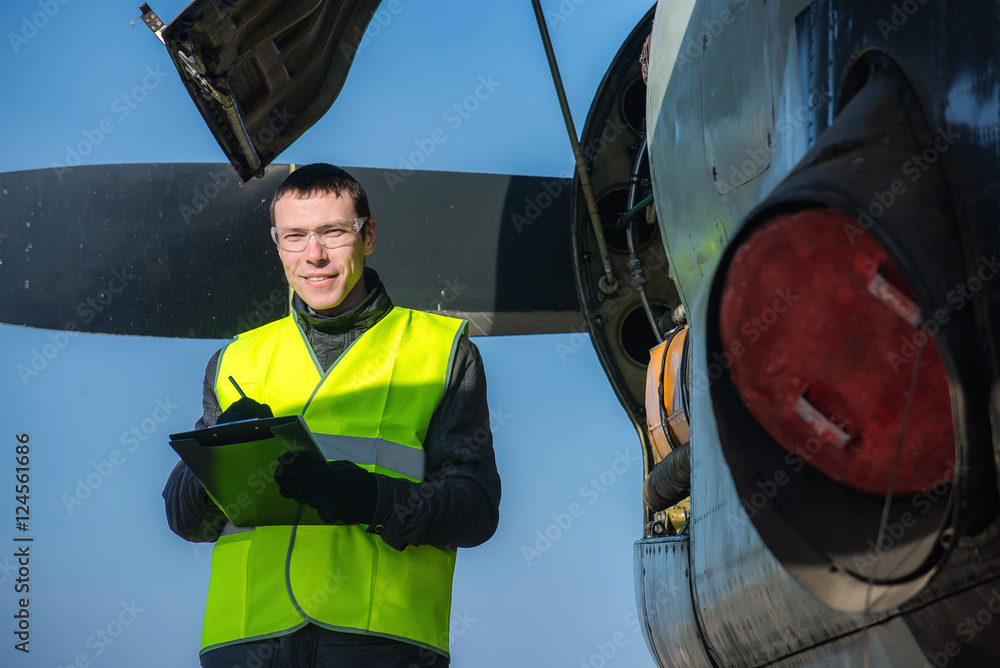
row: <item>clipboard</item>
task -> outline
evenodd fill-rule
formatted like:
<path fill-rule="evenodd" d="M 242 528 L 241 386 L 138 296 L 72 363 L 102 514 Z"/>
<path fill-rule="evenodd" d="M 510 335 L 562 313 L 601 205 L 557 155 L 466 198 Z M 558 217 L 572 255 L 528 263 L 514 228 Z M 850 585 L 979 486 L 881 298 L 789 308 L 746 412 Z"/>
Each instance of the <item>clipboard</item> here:
<path fill-rule="evenodd" d="M 244 420 L 170 435 L 170 445 L 200 480 L 211 498 L 234 525 L 241 527 L 303 524 L 324 524 L 313 507 L 302 505 L 301 516 L 296 520 L 300 506 L 298 502 L 281 496 L 272 476 L 281 464 L 295 458 L 315 459 L 317 464 L 325 463 L 326 459 L 301 415 Z"/>

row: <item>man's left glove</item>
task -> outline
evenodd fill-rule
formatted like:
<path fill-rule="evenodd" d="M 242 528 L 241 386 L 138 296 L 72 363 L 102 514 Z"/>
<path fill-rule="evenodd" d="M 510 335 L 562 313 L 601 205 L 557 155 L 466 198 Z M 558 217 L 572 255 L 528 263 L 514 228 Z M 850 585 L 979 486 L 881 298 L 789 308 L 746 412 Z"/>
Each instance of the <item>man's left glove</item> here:
<path fill-rule="evenodd" d="M 328 524 L 345 524 L 370 523 L 374 514 L 378 496 L 378 484 L 375 475 L 348 461 L 329 461 L 322 464 L 296 459 L 276 472 L 274 478 L 279 486 L 279 492 L 283 496 L 311 506 L 317 510 L 321 519 Z"/>

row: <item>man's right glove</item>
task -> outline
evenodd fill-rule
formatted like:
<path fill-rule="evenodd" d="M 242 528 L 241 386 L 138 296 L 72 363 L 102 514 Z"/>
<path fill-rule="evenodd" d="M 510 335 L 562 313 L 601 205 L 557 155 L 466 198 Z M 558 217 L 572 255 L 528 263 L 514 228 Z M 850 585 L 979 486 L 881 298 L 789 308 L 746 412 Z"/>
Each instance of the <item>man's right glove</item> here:
<path fill-rule="evenodd" d="M 274 476 L 281 495 L 313 507 L 324 522 L 331 524 L 342 524 L 371 523 L 378 499 L 377 474 L 371 473 L 351 462 L 342 460 L 318 463 L 296 459 L 278 470 Z"/>
<path fill-rule="evenodd" d="M 273 417 L 273 413 L 268 405 L 259 403 L 247 397 L 243 397 L 228 407 L 217 419 L 217 424 L 257 418 L 266 418 Z"/>

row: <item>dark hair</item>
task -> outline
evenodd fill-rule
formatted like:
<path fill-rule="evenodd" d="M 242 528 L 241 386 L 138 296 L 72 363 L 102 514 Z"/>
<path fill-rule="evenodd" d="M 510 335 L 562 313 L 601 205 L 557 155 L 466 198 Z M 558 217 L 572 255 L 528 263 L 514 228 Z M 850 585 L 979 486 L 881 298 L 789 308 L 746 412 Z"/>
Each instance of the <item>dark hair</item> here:
<path fill-rule="evenodd" d="M 270 210 L 271 225 L 275 225 L 274 211 L 276 202 L 286 195 L 293 194 L 301 198 L 311 197 L 323 193 L 332 193 L 341 198 L 345 193 L 351 197 L 356 212 L 359 217 L 370 217 L 371 214 L 365 190 L 357 180 L 343 169 L 326 163 L 314 163 L 297 168 L 289 174 L 277 189 L 271 201 Z"/>

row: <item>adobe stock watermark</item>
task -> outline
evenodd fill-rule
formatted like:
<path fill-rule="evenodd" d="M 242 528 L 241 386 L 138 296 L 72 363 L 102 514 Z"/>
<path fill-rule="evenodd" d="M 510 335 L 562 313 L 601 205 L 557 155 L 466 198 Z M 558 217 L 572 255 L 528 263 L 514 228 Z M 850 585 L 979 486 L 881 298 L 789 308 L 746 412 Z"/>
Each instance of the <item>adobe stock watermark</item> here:
<path fill-rule="evenodd" d="M 459 467 L 473 461 L 481 450 L 493 441 L 493 436 L 500 431 L 513 415 L 504 413 L 501 406 L 489 408 L 489 418 L 490 428 L 479 427 L 463 437 L 461 443 L 455 449 L 453 457 L 442 462 L 439 469 L 428 474 L 427 478 L 416 485 L 410 487 L 408 498 L 405 503 L 398 502 L 393 505 L 392 512 L 398 522 L 405 522 L 413 515 L 421 511 L 446 483 L 448 479 L 460 473 Z"/>
<path fill-rule="evenodd" d="M 550 27 L 557 27 L 568 20 L 586 0 L 562 0 L 555 9 L 544 9 L 543 11 L 546 21 L 546 25 Z"/>
<path fill-rule="evenodd" d="M 779 489 L 791 482 L 791 475 L 785 468 L 777 468 L 767 480 L 758 480 L 756 484 L 757 490 L 751 493 L 748 498 L 740 496 L 739 500 L 748 518 L 752 520 L 756 513 L 766 506 L 777 494 Z M 833 443 L 831 433 L 824 431 L 815 436 L 810 438 L 804 443 L 797 445 L 792 451 L 786 452 L 784 459 L 785 465 L 791 470 L 791 474 L 796 474 L 800 472 L 804 467 L 824 446 Z M 727 513 L 727 520 L 731 529 L 737 526 L 744 526 L 748 521 L 732 513 Z"/>
<path fill-rule="evenodd" d="M 970 644 L 993 624 L 995 618 L 1000 612 L 1000 591 L 994 587 L 990 592 L 990 597 L 983 606 L 973 615 L 968 616 L 955 627 L 955 634 L 961 638 L 966 645 Z M 952 640 L 946 643 L 940 652 L 926 652 L 927 661 L 923 664 L 922 668 L 946 668 L 953 660 L 961 654 L 963 646 L 956 641 Z"/>
<path fill-rule="evenodd" d="M 524 206 L 521 213 L 511 213 L 510 221 L 518 235 L 522 234 L 525 227 L 533 224 L 558 198 L 564 190 L 563 180 L 572 179 L 575 172 L 575 161 L 574 167 L 563 170 L 556 178 L 541 182 L 541 189 L 532 197 L 525 197 Z M 588 164 L 607 150 L 611 143 L 618 139 L 628 127 L 622 120 L 616 118 L 606 120 L 599 135 L 580 149 L 585 163 Z"/>
<path fill-rule="evenodd" d="M 812 112 L 828 103 L 833 98 L 828 92 L 811 88 L 806 102 L 778 120 L 775 124 L 775 135 L 768 134 L 768 141 L 764 147 L 746 149 L 747 159 L 740 164 L 731 166 L 729 176 L 730 182 L 723 180 L 720 172 L 717 181 L 719 185 L 729 190 L 733 190 L 758 173 L 765 165 L 769 164 L 771 156 L 778 151 L 789 138 L 805 124 Z"/>
<path fill-rule="evenodd" d="M 395 349 L 385 348 L 368 355 L 363 366 L 356 377 L 356 381 L 361 383 L 381 376 L 394 359 L 396 354 Z M 451 304 L 468 286 L 461 285 L 457 276 L 454 283 L 448 280 L 445 281 L 446 289 L 441 291 L 441 300 L 435 298 L 428 306 L 427 312 L 433 313 L 441 309 L 441 301 Z M 447 290 L 454 290 L 453 295 L 449 297 Z M 492 425 L 495 421 L 492 415 L 490 419 Z M 504 423 L 501 419 L 500 424 Z"/>
<path fill-rule="evenodd" d="M 59 664 L 57 668 L 90 668 L 93 664 L 93 659 L 100 657 L 121 637 L 127 628 L 133 625 L 145 608 L 139 607 L 134 598 L 130 602 L 122 601 L 120 605 L 120 610 L 112 615 L 112 619 L 86 638 L 85 642 L 86 646 L 91 651 L 77 653 L 72 662 L 65 665 Z"/>
<path fill-rule="evenodd" d="M 901 177 L 893 180 L 885 190 L 873 190 L 872 198 L 867 207 L 859 206 L 854 221 L 845 222 L 842 227 L 849 241 L 853 244 L 856 237 L 864 233 L 894 205 L 897 198 L 907 192 L 908 186 Z M 949 150 L 962 135 L 940 127 L 931 145 L 922 150 L 920 154 L 915 154 L 901 166 L 901 174 L 907 177 L 910 184 L 915 183 L 940 159 L 941 155 Z"/>
<path fill-rule="evenodd" d="M 95 127 L 81 129 L 82 139 L 73 145 L 67 144 L 63 161 L 53 161 L 51 165 L 55 172 L 60 183 L 70 168 L 82 165 L 85 158 L 91 155 L 97 147 L 101 145 L 105 139 L 115 131 L 119 123 L 125 121 L 138 106 L 148 97 L 149 93 L 158 88 L 161 82 L 168 77 L 168 73 L 162 70 L 162 66 L 157 64 L 155 68 L 148 65 L 140 82 L 111 101 L 108 107 L 114 116 L 107 116 L 98 121 Z"/>
<path fill-rule="evenodd" d="M 533 541 L 521 545 L 520 550 L 522 556 L 529 567 L 567 533 L 571 530 L 573 526 L 587 511 L 582 501 L 572 501 L 566 508 L 565 512 L 554 513 L 550 515 L 552 522 L 543 528 L 534 530 Z M 597 475 L 591 478 L 580 486 L 578 493 L 581 500 L 585 501 L 587 506 L 592 506 L 617 483 L 620 478 L 636 463 L 641 462 L 641 458 L 630 451 L 624 452 L 617 450 L 611 463 Z"/>
<path fill-rule="evenodd" d="M 561 362 L 565 363 L 568 357 L 584 347 L 590 342 L 590 338 L 585 327 L 579 331 L 574 331 L 570 333 L 566 342 L 555 342 L 554 347 L 559 357 Z"/>
<path fill-rule="evenodd" d="M 8 40 L 15 54 L 19 53 L 20 49 L 39 34 L 60 11 L 62 7 L 69 4 L 72 0 L 38 0 L 36 5 L 40 10 L 29 15 L 22 16 L 20 30 L 16 33 L 11 31 L 7 33 Z"/>
<path fill-rule="evenodd" d="M 209 171 L 207 180 L 201 185 L 193 187 L 191 199 L 179 203 L 178 210 L 185 223 L 189 223 L 192 217 L 201 214 L 218 195 L 222 193 L 232 180 L 229 169 L 224 167 L 216 171 Z"/>
<path fill-rule="evenodd" d="M 867 544 L 869 549 L 865 556 L 854 555 L 854 568 L 863 575 L 869 574 L 881 555 L 895 547 L 904 537 L 907 530 L 916 526 L 919 517 L 927 514 L 939 502 L 948 498 L 950 491 L 950 481 L 954 480 L 958 469 L 957 464 L 953 460 L 944 475 L 926 489 L 913 495 L 908 503 L 914 510 L 901 513 L 896 521 L 889 523 L 878 540 L 868 539 Z M 740 503 L 747 515 L 745 519 L 733 513 L 727 513 L 727 520 L 731 529 L 740 526 L 744 526 L 777 495 L 780 489 L 790 483 L 793 475 L 799 473 L 820 451 L 824 446 L 832 443 L 831 435 L 824 432 L 808 439 L 784 455 L 784 462 L 787 468 L 777 468 L 768 479 L 756 481 L 757 490 L 746 497 L 740 496 Z"/>
<path fill-rule="evenodd" d="M 470 615 L 468 610 L 464 609 L 461 613 L 452 610 L 449 620 L 449 630 L 440 634 L 438 638 L 438 645 L 448 644 L 449 639 L 454 640 L 464 635 L 478 622 L 478 618 Z M 418 652 L 419 664 L 412 663 L 406 668 L 425 668 L 436 665 L 444 660 L 443 656 L 427 648 L 420 648 Z"/>
<path fill-rule="evenodd" d="M 594 642 L 595 651 L 587 657 L 579 659 L 579 668 L 605 668 L 608 664 L 618 653 L 624 647 L 629 643 L 630 639 L 641 632 L 641 624 L 637 609 L 632 609 L 623 617 L 622 622 L 631 633 L 631 635 L 620 629 L 612 633 L 610 637 L 603 641 Z"/>
<path fill-rule="evenodd" d="M 17 371 L 25 387 L 42 373 L 69 345 L 72 339 L 80 333 L 80 325 L 75 319 L 65 323 L 61 331 L 52 331 L 47 334 L 50 342 L 31 350 L 26 363 L 17 364 Z M 74 311 L 86 325 L 92 322 L 130 285 L 138 279 L 124 267 L 120 270 L 113 270 L 102 288 L 79 302 Z"/>
<path fill-rule="evenodd" d="M 324 604 L 332 595 L 336 594 L 349 579 L 339 566 L 335 573 L 331 568 L 326 569 L 325 577 L 322 583 L 311 591 L 308 598 L 296 597 L 299 603 L 307 609 Z M 244 658 L 238 663 L 233 663 L 231 668 L 269 668 L 274 664 L 271 660 L 274 655 L 278 642 L 275 638 L 272 642 L 250 644 L 245 651 Z"/>
<path fill-rule="evenodd" d="M 442 646 L 448 644 L 449 636 L 453 640 L 462 636 L 478 622 L 478 618 L 472 617 L 466 608 L 460 613 L 452 611 L 449 620 L 449 630 L 441 633 L 438 637 L 437 643 Z M 406 668 L 427 668 L 438 665 L 439 661 L 443 663 L 446 659 L 441 655 L 427 648 L 421 647 L 418 651 L 419 663 L 410 663 Z"/>
<path fill-rule="evenodd" d="M 283 105 L 280 109 L 275 107 L 270 110 L 268 114 L 268 125 L 261 128 L 256 132 L 252 138 L 252 143 L 258 147 L 265 147 L 269 145 L 277 139 L 282 137 L 283 132 L 297 115 L 288 111 L 287 105 Z"/>
<path fill-rule="evenodd" d="M 897 351 L 890 351 L 885 355 L 894 373 L 914 358 L 920 348 L 930 342 L 940 329 L 951 320 L 953 312 L 961 311 L 970 300 L 990 281 L 1000 272 L 1000 264 L 995 253 L 989 258 L 981 257 L 979 265 L 975 273 L 949 291 L 945 297 L 949 304 L 954 305 L 954 309 L 939 308 L 930 316 L 921 322 L 919 326 L 910 337 L 900 337 L 901 344 Z"/>
<path fill-rule="evenodd" d="M 439 292 L 440 296 L 432 299 L 428 304 L 425 310 L 429 312 L 438 312 L 444 310 L 442 306 L 451 304 L 461 296 L 470 287 L 461 283 L 460 277 L 457 276 L 452 279 L 445 279 L 442 288 Z"/>
<path fill-rule="evenodd" d="M 862 576 L 870 576 L 881 555 L 894 549 L 905 537 L 908 530 L 916 526 L 918 518 L 927 515 L 936 504 L 949 498 L 951 489 L 951 481 L 955 480 L 958 470 L 957 463 L 952 460 L 945 474 L 926 489 L 913 495 L 908 503 L 915 510 L 901 513 L 897 520 L 887 524 L 877 540 L 867 539 L 868 550 L 864 557 L 855 554 L 853 559 L 855 568 Z"/>
<path fill-rule="evenodd" d="M 277 458 L 269 462 L 266 468 L 260 467 L 248 476 L 245 484 L 245 488 L 253 491 L 254 496 L 258 496 L 264 493 L 269 486 L 277 484 L 275 480 L 275 475 L 282 470 L 283 466 L 290 464 L 302 454 L 299 443 L 293 441 L 289 443 L 285 443 Z M 248 492 L 240 492 L 233 498 L 232 502 L 222 505 L 221 508 L 229 519 L 235 523 L 243 512 L 254 505 L 254 498 Z"/>
<path fill-rule="evenodd" d="M 430 131 L 426 137 L 414 139 L 413 143 L 417 147 L 406 155 L 400 154 L 397 168 L 384 171 L 384 177 L 391 192 L 402 183 L 434 153 L 438 147 L 448 141 L 449 135 L 445 128 L 439 126 Z M 441 115 L 442 122 L 453 132 L 458 131 L 462 126 L 480 107 L 482 103 L 487 101 L 503 83 L 495 81 L 492 74 L 477 77 L 477 84 L 470 95 L 446 108 Z"/>
<path fill-rule="evenodd" d="M 630 283 L 620 283 L 620 288 L 615 294 L 607 297 L 600 302 L 600 306 L 590 315 L 590 319 L 599 322 L 598 326 L 611 317 L 615 315 L 625 306 L 625 302 L 639 291 Z M 561 362 L 565 363 L 570 356 L 586 346 L 590 341 L 585 324 L 579 331 L 571 331 L 569 337 L 565 342 L 557 340 L 554 344 L 554 348 Z M 654 274 L 667 267 L 666 255 L 662 244 L 656 244 L 646 258 L 645 269 L 648 273 Z"/>
<path fill-rule="evenodd" d="M 288 289 L 276 289 L 271 292 L 266 301 L 255 301 L 253 305 L 255 311 L 245 318 L 241 316 L 236 322 L 236 332 L 245 332 L 261 326 L 282 315 L 284 306 L 289 302 Z"/>
<path fill-rule="evenodd" d="M 877 22 L 877 26 L 883 38 L 888 41 L 892 33 L 899 31 L 908 21 L 922 6 L 926 4 L 927 0 L 905 0 L 900 3 L 895 3 L 891 5 L 891 12 L 888 19 L 881 19 Z"/>
<path fill-rule="evenodd" d="M 686 38 L 678 52 L 677 62 L 686 65 L 701 57 L 702 53 L 722 35 L 728 25 L 732 25 L 737 19 L 737 13 L 745 10 L 751 5 L 751 0 L 734 0 L 730 5 L 721 11 L 718 16 L 710 20 L 705 18 L 702 22 L 703 31 L 694 36 L 690 36 Z"/>
<path fill-rule="evenodd" d="M 381 35 L 382 31 L 392 23 L 393 19 L 404 11 L 405 7 L 402 0 L 391 0 L 380 4 L 363 33 L 359 27 L 354 28 L 354 44 L 342 43 L 340 47 L 343 55 L 347 58 L 353 58 L 358 53 L 366 48 L 377 38 Z"/>
<path fill-rule="evenodd" d="M 271 660 L 274 655 L 277 641 L 260 643 L 251 643 L 245 651 L 245 658 L 242 662 L 233 664 L 231 668 L 264 668 L 274 665 Z"/>
<path fill-rule="evenodd" d="M 10 577 L 18 574 L 18 563 L 11 563 L 11 556 L 8 554 L 0 565 L 0 584 L 3 584 Z"/>
<path fill-rule="evenodd" d="M 794 293 L 789 286 L 774 291 L 774 297 L 769 304 L 765 304 L 759 312 L 742 323 L 739 330 L 740 336 L 751 345 L 755 343 L 785 315 L 800 299 L 801 295 Z M 690 385 L 691 392 L 706 393 L 711 382 L 720 378 L 733 366 L 734 361 L 749 352 L 741 339 L 731 341 L 726 350 L 714 352 L 705 372 L 700 372 L 692 377 Z"/>
<path fill-rule="evenodd" d="M 294 439 L 290 442 L 285 442 L 276 458 L 270 461 L 266 467 L 260 466 L 248 476 L 243 486 L 245 490 L 236 494 L 230 502 L 222 504 L 220 508 L 228 521 L 235 524 L 244 511 L 254 506 L 256 497 L 261 496 L 271 485 L 276 485 L 275 476 L 281 471 L 283 466 L 290 464 L 306 451 L 301 443 Z M 222 525 L 216 526 L 212 519 L 205 518 L 195 535 L 199 537 L 197 541 L 190 540 L 189 544 L 195 556 L 199 556 L 204 548 L 213 546 Z M 334 574 L 327 573 L 332 579 Z"/>
<path fill-rule="evenodd" d="M 168 420 L 179 407 L 168 398 L 157 400 L 150 414 L 121 434 L 120 441 L 122 449 L 111 450 L 106 459 L 91 462 L 90 470 L 82 476 L 75 478 L 76 487 L 70 493 L 62 493 L 61 499 L 68 514 L 72 515 L 75 509 L 80 506 L 88 499 L 126 462 L 126 453 L 133 453 L 157 431 L 160 424 Z"/>
<path fill-rule="evenodd" d="M 657 577 L 655 586 L 653 596 L 661 600 L 670 600 L 678 596 L 691 598 L 691 589 L 687 577 L 680 578 L 671 573 L 667 573 L 667 577 Z M 674 537 L 666 537 L 673 539 Z"/>

